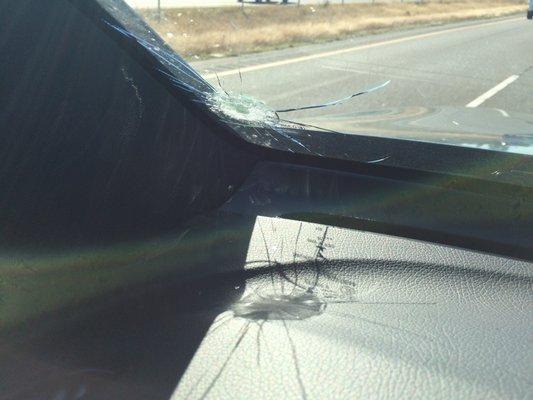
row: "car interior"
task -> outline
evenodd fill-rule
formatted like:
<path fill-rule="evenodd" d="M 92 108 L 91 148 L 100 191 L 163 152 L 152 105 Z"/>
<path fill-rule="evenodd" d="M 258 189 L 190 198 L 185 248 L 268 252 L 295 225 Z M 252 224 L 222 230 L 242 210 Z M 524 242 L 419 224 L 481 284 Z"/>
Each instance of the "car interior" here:
<path fill-rule="evenodd" d="M 385 137 L 346 134 L 308 127 L 232 119 L 213 106 L 213 89 L 122 0 L 0 0 L 0 344 L 0 399 L 211 399 L 524 398 L 532 397 L 533 157 L 529 155 Z"/>

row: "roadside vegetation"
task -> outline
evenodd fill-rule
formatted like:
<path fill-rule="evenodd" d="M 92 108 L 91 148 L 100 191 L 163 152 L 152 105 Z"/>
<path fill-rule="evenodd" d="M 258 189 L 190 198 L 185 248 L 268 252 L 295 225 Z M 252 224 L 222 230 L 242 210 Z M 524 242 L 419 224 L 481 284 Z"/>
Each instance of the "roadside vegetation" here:
<path fill-rule="evenodd" d="M 433 25 L 456 21 L 500 17 L 521 12 L 525 13 L 527 6 L 524 0 L 436 0 L 402 3 L 346 4 L 326 4 L 313 6 L 249 5 L 242 7 L 164 9 L 159 16 L 155 10 L 139 10 L 152 27 L 179 53 L 189 60 L 230 56 L 279 48 L 292 47 L 300 44 L 322 42 L 342 39 L 351 36 L 424 25 Z"/>

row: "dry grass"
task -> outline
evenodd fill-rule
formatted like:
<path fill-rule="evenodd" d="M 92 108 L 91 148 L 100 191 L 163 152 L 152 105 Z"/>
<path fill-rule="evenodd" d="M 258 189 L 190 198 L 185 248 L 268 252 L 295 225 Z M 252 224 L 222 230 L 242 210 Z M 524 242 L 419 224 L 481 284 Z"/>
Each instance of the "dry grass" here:
<path fill-rule="evenodd" d="M 305 43 L 335 40 L 358 34 L 416 26 L 472 19 L 499 17 L 525 11 L 526 7 L 523 0 L 440 0 L 416 3 L 376 4 L 359 4 L 319 6 L 266 6 L 238 8 L 221 8 L 175 9 L 165 10 L 160 22 L 152 10 L 139 10 L 156 30 L 175 50 L 189 59 L 229 56 L 270 49 L 287 47 Z"/>

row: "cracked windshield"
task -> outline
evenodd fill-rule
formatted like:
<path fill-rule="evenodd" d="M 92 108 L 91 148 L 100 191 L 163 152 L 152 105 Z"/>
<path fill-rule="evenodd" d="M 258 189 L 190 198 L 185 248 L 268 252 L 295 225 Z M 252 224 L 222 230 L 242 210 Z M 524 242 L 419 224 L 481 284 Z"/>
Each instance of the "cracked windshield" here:
<path fill-rule="evenodd" d="M 214 89 L 214 94 L 201 96 L 203 101 L 220 116 L 247 126 L 285 127 L 348 134 L 380 136 L 527 154 L 533 153 L 533 0 L 436 0 L 432 1 L 316 0 L 264 1 L 258 0 L 126 0 L 129 4 L 175 52 L 185 59 Z"/>

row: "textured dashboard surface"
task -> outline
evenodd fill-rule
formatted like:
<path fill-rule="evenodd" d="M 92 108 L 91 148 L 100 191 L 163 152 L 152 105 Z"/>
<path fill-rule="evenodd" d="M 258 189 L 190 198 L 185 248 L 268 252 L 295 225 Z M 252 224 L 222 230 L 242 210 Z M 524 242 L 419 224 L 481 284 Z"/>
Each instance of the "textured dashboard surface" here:
<path fill-rule="evenodd" d="M 242 313 L 241 308 L 229 306 L 227 311 L 222 310 L 208 332 L 173 395 L 173 399 L 192 398 L 317 398 L 406 398 L 527 398 L 533 395 L 531 381 L 533 360 L 530 347 L 532 327 L 531 298 L 531 264 L 432 244 L 374 234 L 258 216 L 253 231 L 245 269 L 259 271 L 247 277 L 241 299 L 254 301 L 260 309 L 270 299 L 278 299 L 277 307 L 286 313 Z M 305 293 L 314 295 L 324 308 L 312 315 L 298 314 L 305 306 L 299 301 Z"/>
<path fill-rule="evenodd" d="M 177 234 L 152 240 L 58 254 L 4 256 L 3 285 L 4 322 L 12 321 L 7 333 L 0 330 L 0 399 L 113 399 L 325 399 L 530 398 L 532 394 L 532 263 L 404 238 L 277 218 L 223 214 L 196 224 Z"/>

